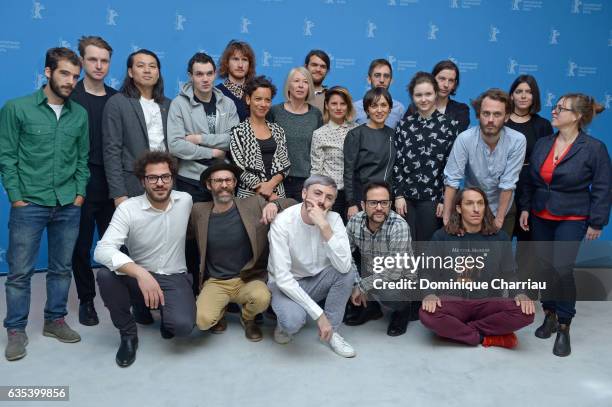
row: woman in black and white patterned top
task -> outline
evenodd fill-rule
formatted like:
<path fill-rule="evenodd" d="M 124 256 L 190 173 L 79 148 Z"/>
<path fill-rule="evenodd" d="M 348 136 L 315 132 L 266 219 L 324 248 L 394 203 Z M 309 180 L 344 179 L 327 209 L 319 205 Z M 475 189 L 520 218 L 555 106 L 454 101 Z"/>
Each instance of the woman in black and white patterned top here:
<path fill-rule="evenodd" d="M 270 109 L 273 98 L 276 92 L 276 88 L 265 76 L 257 76 L 245 85 L 245 97 L 250 113 L 247 119 L 230 130 L 230 150 L 234 163 L 243 170 L 240 177 L 237 194 L 238 199 L 258 194 L 269 200 L 286 197 L 283 185 L 283 179 L 288 175 L 290 166 L 284 130 L 280 125 L 266 121 L 266 115 Z"/>
<path fill-rule="evenodd" d="M 396 153 L 393 182 L 396 212 L 406 217 L 411 230 L 412 240 L 418 242 L 429 241 L 434 232 L 440 227 L 440 219 L 442 215 L 442 201 L 444 188 L 443 171 L 453 143 L 458 133 L 458 122 L 439 112 L 436 108 L 436 96 L 439 88 L 436 80 L 431 74 L 424 72 L 417 72 L 407 87 L 417 111 L 401 120 L 398 124 L 395 135 L 395 145 Z"/>
<path fill-rule="evenodd" d="M 326 91 L 324 103 L 324 119 L 325 125 L 314 131 L 312 140 L 311 153 L 311 175 L 317 174 L 331 177 L 336 182 L 338 189 L 338 194 L 334 203 L 332 210 L 340 214 L 342 218 L 346 223 L 346 203 L 343 186 L 344 168 L 344 141 L 349 130 L 357 126 L 353 121 L 355 114 L 351 96 L 346 88 L 335 86 Z"/>

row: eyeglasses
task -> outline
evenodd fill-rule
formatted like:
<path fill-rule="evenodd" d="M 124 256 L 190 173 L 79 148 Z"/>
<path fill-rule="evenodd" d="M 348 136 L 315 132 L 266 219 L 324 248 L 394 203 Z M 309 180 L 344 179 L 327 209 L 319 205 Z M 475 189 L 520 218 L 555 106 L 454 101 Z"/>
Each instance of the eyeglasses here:
<path fill-rule="evenodd" d="M 382 78 L 387 79 L 391 78 L 391 74 L 387 73 L 382 73 L 378 72 L 371 75 L 375 78 L 378 79 Z"/>
<path fill-rule="evenodd" d="M 381 207 L 385 209 L 390 207 L 391 205 L 391 200 L 366 200 L 366 205 L 370 208 L 374 209 L 375 208 L 380 204 Z"/>
<path fill-rule="evenodd" d="M 165 184 L 169 183 L 172 179 L 172 174 L 164 174 L 160 175 L 145 175 L 144 177 L 149 184 L 157 184 L 160 179 L 163 181 L 161 182 Z"/>
<path fill-rule="evenodd" d="M 212 178 L 214 179 L 210 179 L 211 183 L 212 183 L 216 185 L 220 185 L 224 183 L 226 183 L 230 185 L 234 183 L 236 181 L 235 178 Z"/>
<path fill-rule="evenodd" d="M 553 107 L 552 111 L 558 114 L 564 111 L 572 112 L 575 110 L 568 108 L 566 108 L 561 105 L 557 105 Z"/>

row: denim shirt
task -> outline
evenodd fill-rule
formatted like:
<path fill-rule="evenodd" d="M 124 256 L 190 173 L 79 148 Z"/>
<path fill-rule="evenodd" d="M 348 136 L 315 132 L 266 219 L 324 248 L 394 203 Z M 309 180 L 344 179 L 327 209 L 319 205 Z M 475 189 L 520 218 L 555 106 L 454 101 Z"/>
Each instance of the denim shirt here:
<path fill-rule="evenodd" d="M 500 192 L 504 190 L 513 190 L 513 196 L 523 163 L 526 151 L 526 140 L 523 134 L 504 126 L 497 144 L 492 151 L 482 138 L 479 126 L 475 126 L 461 133 L 457 138 L 450 153 L 444 172 L 444 185 L 459 189 L 463 179 L 466 187 L 478 187 L 484 191 L 487 196 L 492 212 L 496 215 L 499 202 Z M 511 209 L 509 205 L 506 213 Z"/>

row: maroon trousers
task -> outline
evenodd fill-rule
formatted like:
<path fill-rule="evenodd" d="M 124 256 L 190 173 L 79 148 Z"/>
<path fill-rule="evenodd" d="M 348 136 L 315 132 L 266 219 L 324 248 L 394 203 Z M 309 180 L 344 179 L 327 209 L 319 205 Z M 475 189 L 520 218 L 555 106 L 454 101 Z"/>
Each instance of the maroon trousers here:
<path fill-rule="evenodd" d="M 422 324 L 433 331 L 439 336 L 472 345 L 479 345 L 481 336 L 510 334 L 532 323 L 535 315 L 526 315 L 521 312 L 521 308 L 512 299 L 497 299 L 465 300 L 454 297 L 441 297 L 442 307 L 436 307 L 435 313 L 429 313 L 421 308 L 419 314 Z"/>

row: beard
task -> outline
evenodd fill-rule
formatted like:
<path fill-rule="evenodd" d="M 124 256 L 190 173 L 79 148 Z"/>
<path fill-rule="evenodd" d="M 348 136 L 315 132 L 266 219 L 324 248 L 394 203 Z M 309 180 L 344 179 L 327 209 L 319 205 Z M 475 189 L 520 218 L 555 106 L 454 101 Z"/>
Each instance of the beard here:
<path fill-rule="evenodd" d="M 163 192 L 160 190 L 156 191 L 152 190 L 146 190 L 146 193 L 148 198 L 151 202 L 155 202 L 160 203 L 167 201 L 169 197 L 171 192 L 171 188 L 170 188 L 165 191 L 164 195 L 160 196 L 161 195 L 156 195 L 155 192 Z"/>
<path fill-rule="evenodd" d="M 49 79 L 48 84 L 55 95 L 62 99 L 63 101 L 67 100 L 72 92 L 72 87 L 65 95 L 65 87 L 63 88 L 57 84 L 57 83 L 53 78 L 53 74 Z"/>

